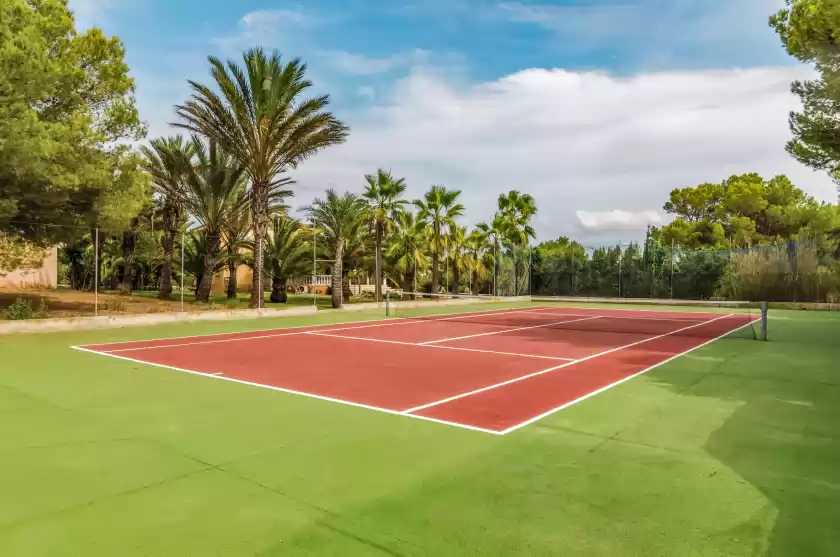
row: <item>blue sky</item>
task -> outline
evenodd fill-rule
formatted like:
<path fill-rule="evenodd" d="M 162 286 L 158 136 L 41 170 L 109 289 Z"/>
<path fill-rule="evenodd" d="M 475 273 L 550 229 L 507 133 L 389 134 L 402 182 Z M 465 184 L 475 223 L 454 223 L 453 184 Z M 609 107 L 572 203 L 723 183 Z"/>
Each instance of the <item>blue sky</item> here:
<path fill-rule="evenodd" d="M 822 199 L 834 199 L 835 190 L 827 178 L 802 168 L 784 153 L 788 111 L 797 107 L 788 82 L 810 73 L 787 56 L 766 20 L 784 0 L 552 0 L 530 1 L 458 0 L 410 0 L 406 2 L 363 0 L 290 2 L 259 0 L 189 2 L 174 0 L 69 0 L 81 27 L 96 25 L 122 38 L 138 89 L 138 103 L 153 135 L 171 133 L 172 106 L 190 94 L 185 79 L 207 80 L 206 55 L 235 58 L 255 44 L 306 60 L 317 91 L 331 94 L 334 112 L 354 129 L 347 144 L 318 155 L 297 171 L 296 206 L 305 204 L 326 187 L 361 190 L 363 174 L 382 166 L 406 177 L 415 196 L 434 182 L 464 190 L 468 224 L 490 218 L 497 193 L 515 188 L 535 194 L 541 206 L 537 227 L 541 239 L 567 234 L 595 243 L 636 237 L 646 224 L 667 219 L 660 209 L 671 189 L 724 178 L 739 172 L 788 173 L 802 188 Z"/>

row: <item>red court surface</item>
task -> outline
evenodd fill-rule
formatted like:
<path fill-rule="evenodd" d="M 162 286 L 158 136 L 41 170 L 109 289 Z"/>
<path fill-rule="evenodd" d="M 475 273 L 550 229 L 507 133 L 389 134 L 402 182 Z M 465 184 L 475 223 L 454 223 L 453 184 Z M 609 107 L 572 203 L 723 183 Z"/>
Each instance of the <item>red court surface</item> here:
<path fill-rule="evenodd" d="M 497 434 L 505 434 L 630 379 L 658 365 L 752 323 L 750 315 L 533 307 L 520 309 L 306 327 L 76 347 L 76 349 L 190 373 L 303 395 Z"/>

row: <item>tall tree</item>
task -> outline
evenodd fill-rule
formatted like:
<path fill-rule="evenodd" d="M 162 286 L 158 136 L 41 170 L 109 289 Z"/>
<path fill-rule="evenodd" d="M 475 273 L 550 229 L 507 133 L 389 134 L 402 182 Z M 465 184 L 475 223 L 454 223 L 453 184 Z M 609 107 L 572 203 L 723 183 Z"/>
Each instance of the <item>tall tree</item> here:
<path fill-rule="evenodd" d="M 508 241 L 518 246 L 525 246 L 530 239 L 534 239 L 536 235 L 530 221 L 537 212 L 536 202 L 531 195 L 522 193 L 516 190 L 512 190 L 507 194 L 501 194 L 498 199 L 498 213 L 505 223 L 505 230 Z"/>
<path fill-rule="evenodd" d="M 440 279 L 440 256 L 444 241 L 444 237 L 449 227 L 455 225 L 455 218 L 463 215 L 464 206 L 458 202 L 461 192 L 460 190 L 450 190 L 440 185 L 432 185 L 423 198 L 413 201 L 418 209 L 417 218 L 429 225 L 432 247 L 432 293 L 439 293 Z"/>
<path fill-rule="evenodd" d="M 163 223 L 164 233 L 162 245 L 163 257 L 160 280 L 159 297 L 163 299 L 170 299 L 173 290 L 172 281 L 172 264 L 175 236 L 178 232 L 181 213 L 180 197 L 184 186 L 184 180 L 192 165 L 192 143 L 185 141 L 183 136 L 178 135 L 165 138 L 152 139 L 149 146 L 142 146 L 141 151 L 144 156 L 144 168 L 151 177 L 153 186 L 162 201 Z"/>
<path fill-rule="evenodd" d="M 460 272 L 468 268 L 468 242 L 467 227 L 457 225 L 450 228 L 448 238 L 448 252 L 452 268 L 453 286 L 452 291 L 456 294 L 460 293 Z"/>
<path fill-rule="evenodd" d="M 499 264 L 502 248 L 502 243 L 507 236 L 507 224 L 502 216 L 497 213 L 491 223 L 479 223 L 476 227 L 490 243 L 491 248 L 486 255 L 492 260 L 493 268 L 492 279 L 493 291 L 493 295 L 498 295 L 498 276 Z"/>
<path fill-rule="evenodd" d="M 673 241 L 681 246 L 690 248 L 742 246 L 791 238 L 816 217 L 821 210 L 820 205 L 783 175 L 766 180 L 756 173 L 731 176 L 719 184 L 702 184 L 698 186 L 672 190 L 669 201 L 664 206 L 666 211 L 677 218 L 663 228 L 663 238 L 667 245 Z"/>
<path fill-rule="evenodd" d="M 396 216 L 394 230 L 390 237 L 389 245 L 386 251 L 386 256 L 393 261 L 395 269 L 402 274 L 401 287 L 403 291 L 402 299 L 406 300 L 413 299 L 415 290 L 415 282 L 418 271 L 427 265 L 427 260 L 424 253 L 427 245 L 426 223 L 418 220 L 413 212 L 403 211 Z"/>
<path fill-rule="evenodd" d="M 387 231 L 392 227 L 396 215 L 400 213 L 407 202 L 401 198 L 406 189 L 405 178 L 394 178 L 392 174 L 382 169 L 378 169 L 377 173 L 365 175 L 367 185 L 362 195 L 368 206 L 368 214 L 375 231 L 375 297 L 377 302 L 381 300 L 382 278 L 382 250 L 383 240 Z"/>
<path fill-rule="evenodd" d="M 222 248 L 226 256 L 228 271 L 227 298 L 234 300 L 237 296 L 238 286 L 237 273 L 239 266 L 244 261 L 240 252 L 247 247 L 248 233 L 251 227 L 250 220 L 248 194 L 244 187 L 238 194 L 239 200 L 234 202 L 234 206 L 242 208 L 238 211 L 231 211 L 224 224 L 222 236 Z"/>
<path fill-rule="evenodd" d="M 193 136 L 191 142 L 191 149 L 196 158 L 196 162 L 186 177 L 180 201 L 185 209 L 201 228 L 204 234 L 204 271 L 196 292 L 197 301 L 208 302 L 214 273 L 218 265 L 223 231 L 229 218 L 240 213 L 247 199 L 240 194 L 245 186 L 244 169 L 226 153 L 211 139 L 206 146 L 201 137 Z"/>
<path fill-rule="evenodd" d="M 134 100 L 134 81 L 129 77 L 122 42 L 116 37 L 108 38 L 96 27 L 78 34 L 71 13 L 62 1 L 4 0 L 0 4 L 0 178 L 0 232 L 10 234 L 14 243 L 22 239 L 39 247 L 76 240 L 85 228 L 104 227 L 124 229 L 147 202 L 147 178 L 141 170 L 139 158 L 128 144 L 145 136 L 145 128 L 139 119 Z"/>
<path fill-rule="evenodd" d="M 313 84 L 305 78 L 306 66 L 297 58 L 284 65 L 278 51 L 269 56 L 259 47 L 244 53 L 242 67 L 231 61 L 224 63 L 216 57 L 209 57 L 211 75 L 219 93 L 204 85 L 189 80 L 194 95 L 182 105 L 176 106 L 176 111 L 183 122 L 176 125 L 213 139 L 245 169 L 250 181 L 253 241 L 260 246 L 264 238 L 269 220 L 271 191 L 277 176 L 292 169 L 322 149 L 344 142 L 349 129 L 325 109 L 329 103 L 329 95 L 310 98 L 302 97 Z M 262 251 L 257 252 L 250 306 L 262 307 L 263 293 L 258 291 L 263 270 Z"/>
<path fill-rule="evenodd" d="M 275 303 L 287 303 L 287 283 L 290 276 L 306 274 L 312 263 L 312 247 L 307 237 L 310 232 L 303 227 L 300 221 L 286 217 L 280 216 L 273 219 L 271 233 L 267 240 L 265 249 L 268 269 L 271 274 L 271 291 L 270 302 Z"/>
<path fill-rule="evenodd" d="M 467 237 L 465 248 L 467 256 L 467 266 L 470 281 L 469 290 L 471 294 L 476 294 L 480 289 L 479 281 L 486 271 L 486 265 L 485 263 L 487 251 L 491 248 L 487 234 L 481 228 L 474 228 Z"/>
<path fill-rule="evenodd" d="M 348 192 L 340 195 L 333 189 L 327 189 L 325 199 L 316 199 L 305 209 L 314 225 L 322 231 L 323 244 L 329 255 L 333 258 L 332 279 L 332 308 L 341 308 L 344 299 L 343 261 L 348 242 L 357 236 L 359 230 L 365 223 L 364 214 L 365 204 L 363 200 L 354 194 Z"/>
<path fill-rule="evenodd" d="M 498 213 L 505 224 L 504 228 L 508 250 L 511 261 L 511 281 L 512 287 L 511 291 L 513 295 L 519 295 L 519 283 L 524 273 L 520 273 L 526 266 L 522 259 L 525 253 L 525 249 L 531 239 L 536 237 L 535 231 L 531 225 L 531 220 L 537 212 L 536 202 L 531 195 L 522 193 L 516 190 L 512 190 L 507 194 L 500 195 L 498 199 Z"/>
<path fill-rule="evenodd" d="M 787 145 L 788 152 L 801 162 L 813 168 L 828 171 L 840 188 L 840 4 L 835 0 L 786 0 L 787 6 L 770 18 L 770 25 L 774 27 L 788 53 L 803 62 L 814 65 L 819 75 L 818 79 L 793 82 L 792 89 L 802 102 L 803 110 L 790 114 L 790 126 L 794 137 Z"/>

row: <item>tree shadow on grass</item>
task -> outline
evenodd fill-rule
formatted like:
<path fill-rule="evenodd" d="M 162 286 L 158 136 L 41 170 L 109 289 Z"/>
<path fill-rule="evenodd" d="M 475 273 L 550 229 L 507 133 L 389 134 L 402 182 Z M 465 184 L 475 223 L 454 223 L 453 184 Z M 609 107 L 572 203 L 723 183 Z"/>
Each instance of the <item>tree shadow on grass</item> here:
<path fill-rule="evenodd" d="M 814 557 L 840 555 L 840 401 L 840 320 L 831 316 L 816 318 L 794 315 L 790 319 L 773 322 L 772 340 L 766 343 L 724 339 L 698 353 L 698 358 L 685 362 L 687 373 L 676 373 L 666 368 L 654 371 L 651 378 L 674 389 L 684 396 L 699 396 L 740 402 L 738 409 L 707 441 L 706 450 L 756 488 L 777 508 L 778 515 L 765 556 Z"/>

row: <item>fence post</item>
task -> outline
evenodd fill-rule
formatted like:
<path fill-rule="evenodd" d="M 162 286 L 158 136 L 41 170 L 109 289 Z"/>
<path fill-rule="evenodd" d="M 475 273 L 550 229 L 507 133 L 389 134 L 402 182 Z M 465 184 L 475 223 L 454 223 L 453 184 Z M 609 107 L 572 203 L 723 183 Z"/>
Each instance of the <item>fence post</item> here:
<path fill-rule="evenodd" d="M 184 273 L 185 237 L 185 233 L 186 232 L 182 231 L 181 248 L 181 289 L 181 312 L 184 313 Z"/>
<path fill-rule="evenodd" d="M 618 280 L 618 297 L 621 298 L 622 296 L 621 286 L 622 280 L 622 254 L 621 245 L 619 242 L 618 253 L 618 264 L 619 269 Z"/>
<path fill-rule="evenodd" d="M 95 237 L 94 241 L 95 245 L 95 252 L 94 271 L 95 275 L 94 279 L 95 285 L 95 316 L 99 317 L 98 316 L 98 304 L 99 282 L 99 230 L 97 227 L 95 230 Z"/>
<path fill-rule="evenodd" d="M 670 292 L 670 298 L 673 299 L 674 295 L 674 262 L 675 244 L 675 240 L 676 239 L 672 238 L 671 262 L 671 269 Z"/>
<path fill-rule="evenodd" d="M 768 302 L 764 301 L 760 303 L 761 313 L 761 336 L 760 340 L 765 341 L 767 340 L 767 332 Z"/>
<path fill-rule="evenodd" d="M 529 245 L 529 272 L 528 287 L 528 291 L 529 301 L 533 294 L 533 252 L 531 247 Z"/>
<path fill-rule="evenodd" d="M 312 284 L 313 306 L 317 307 L 317 290 L 316 286 L 317 262 L 317 232 L 314 221 L 312 224 L 313 232 L 313 261 L 312 280 Z"/>
<path fill-rule="evenodd" d="M 496 240 L 494 237 L 494 264 L 493 287 L 493 295 L 498 297 L 497 284 L 497 270 L 498 266 L 497 255 L 497 250 Z"/>

